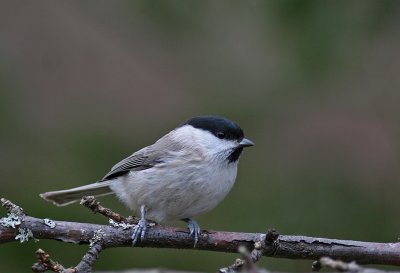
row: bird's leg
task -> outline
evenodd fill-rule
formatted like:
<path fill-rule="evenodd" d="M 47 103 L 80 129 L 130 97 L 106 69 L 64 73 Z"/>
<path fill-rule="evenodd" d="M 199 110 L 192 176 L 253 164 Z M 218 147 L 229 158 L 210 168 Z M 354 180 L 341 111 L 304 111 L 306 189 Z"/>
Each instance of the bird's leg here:
<path fill-rule="evenodd" d="M 131 237 L 132 239 L 132 246 L 134 246 L 137 242 L 140 236 L 140 241 L 143 241 L 144 239 L 147 227 L 147 222 L 145 218 L 146 214 L 146 208 L 143 204 L 140 209 L 141 213 L 141 218 L 137 224 L 133 229 L 133 233 Z"/>
<path fill-rule="evenodd" d="M 188 218 L 184 218 L 186 219 L 181 219 L 187 223 L 189 231 L 189 235 L 190 237 L 193 236 L 194 238 L 194 247 L 196 247 L 198 240 L 201 234 L 201 230 L 200 227 L 195 220 Z"/>

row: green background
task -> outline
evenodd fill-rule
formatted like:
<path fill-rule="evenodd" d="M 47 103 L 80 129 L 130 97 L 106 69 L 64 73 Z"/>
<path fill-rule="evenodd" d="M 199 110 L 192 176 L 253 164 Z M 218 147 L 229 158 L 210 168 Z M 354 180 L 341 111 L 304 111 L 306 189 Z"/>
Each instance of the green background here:
<path fill-rule="evenodd" d="M 400 169 L 400 76 L 400 2 L 379 0 L 304 1 L 155 1 L 115 1 L 93 0 L 88 1 L 3 1 L 0 6 L 0 195 L 20 205 L 32 216 L 66 220 L 105 223 L 105 219 L 77 205 L 59 208 L 37 197 L 42 192 L 78 186 L 100 179 L 116 162 L 142 147 L 148 145 L 191 116 L 206 114 L 223 115 L 237 122 L 257 145 L 242 156 L 236 185 L 226 199 L 214 210 L 197 218 L 203 229 L 251 232 L 262 232 L 275 227 L 280 233 L 381 242 L 397 241 L 400 233 Z M 103 270 L 135 268 L 163 268 L 212 272 L 233 262 L 238 255 L 187 250 L 119 248 L 102 252 L 96 268 Z M 37 243 L 11 243 L 0 246 L 0 272 L 29 272 L 37 248 L 43 248 L 65 266 L 76 265 L 87 249 L 86 245 L 82 246 L 43 240 Z M 259 264 L 272 270 L 309 271 L 312 262 L 264 258 Z M 127 210 L 114 198 L 101 198 L 103 204 L 127 214 Z"/>

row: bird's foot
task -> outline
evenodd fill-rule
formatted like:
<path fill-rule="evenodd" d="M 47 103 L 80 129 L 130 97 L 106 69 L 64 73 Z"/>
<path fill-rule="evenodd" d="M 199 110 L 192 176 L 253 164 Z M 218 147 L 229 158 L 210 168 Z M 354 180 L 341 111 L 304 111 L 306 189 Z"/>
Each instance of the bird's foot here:
<path fill-rule="evenodd" d="M 145 219 L 141 219 L 138 223 L 133 229 L 133 233 L 131 237 L 132 239 L 132 247 L 134 247 L 140 237 L 140 241 L 143 241 L 144 239 L 147 228 L 147 223 Z"/>
<path fill-rule="evenodd" d="M 194 238 L 194 247 L 196 247 L 198 241 L 201 234 L 201 230 L 199 225 L 198 225 L 196 221 L 189 218 L 185 219 L 182 220 L 186 222 L 187 222 L 188 227 L 189 231 L 189 236 Z"/>
<path fill-rule="evenodd" d="M 143 204 L 141 207 L 141 218 L 137 224 L 133 229 L 133 233 L 131 237 L 132 239 L 132 247 L 134 247 L 138 240 L 143 241 L 144 239 L 147 228 L 147 222 L 145 218 L 146 210 L 145 206 Z"/>

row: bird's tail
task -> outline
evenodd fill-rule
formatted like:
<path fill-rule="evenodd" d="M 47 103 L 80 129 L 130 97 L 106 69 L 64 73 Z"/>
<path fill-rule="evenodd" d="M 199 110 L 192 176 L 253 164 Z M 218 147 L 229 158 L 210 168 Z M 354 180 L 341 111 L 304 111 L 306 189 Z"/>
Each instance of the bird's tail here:
<path fill-rule="evenodd" d="M 66 190 L 54 191 L 43 193 L 39 196 L 48 201 L 49 201 L 58 206 L 63 206 L 71 204 L 80 200 L 84 196 L 98 196 L 107 195 L 113 193 L 109 186 L 115 181 L 109 180 L 111 181 L 106 181 L 98 182 L 87 185 Z"/>

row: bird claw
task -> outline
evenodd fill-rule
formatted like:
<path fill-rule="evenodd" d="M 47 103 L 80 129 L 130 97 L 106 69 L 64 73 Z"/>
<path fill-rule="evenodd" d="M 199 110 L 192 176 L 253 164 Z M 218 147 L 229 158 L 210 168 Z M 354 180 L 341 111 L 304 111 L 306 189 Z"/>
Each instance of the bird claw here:
<path fill-rule="evenodd" d="M 191 219 L 187 219 L 183 220 L 186 221 L 188 226 L 189 231 L 189 235 L 190 237 L 194 237 L 194 246 L 195 248 L 197 244 L 201 234 L 201 230 L 199 224 L 198 226 L 197 222 Z"/>
<path fill-rule="evenodd" d="M 134 247 L 140 236 L 140 241 L 143 241 L 144 239 L 147 228 L 146 213 L 146 209 L 145 205 L 142 205 L 140 209 L 141 214 L 141 218 L 138 223 L 133 229 L 133 233 L 131 237 L 132 239 L 132 247 Z"/>
<path fill-rule="evenodd" d="M 147 228 L 147 224 L 145 219 L 141 219 L 138 223 L 133 229 L 133 233 L 131 237 L 132 239 L 132 247 L 134 247 L 140 237 L 140 241 L 143 241 L 144 239 Z"/>

